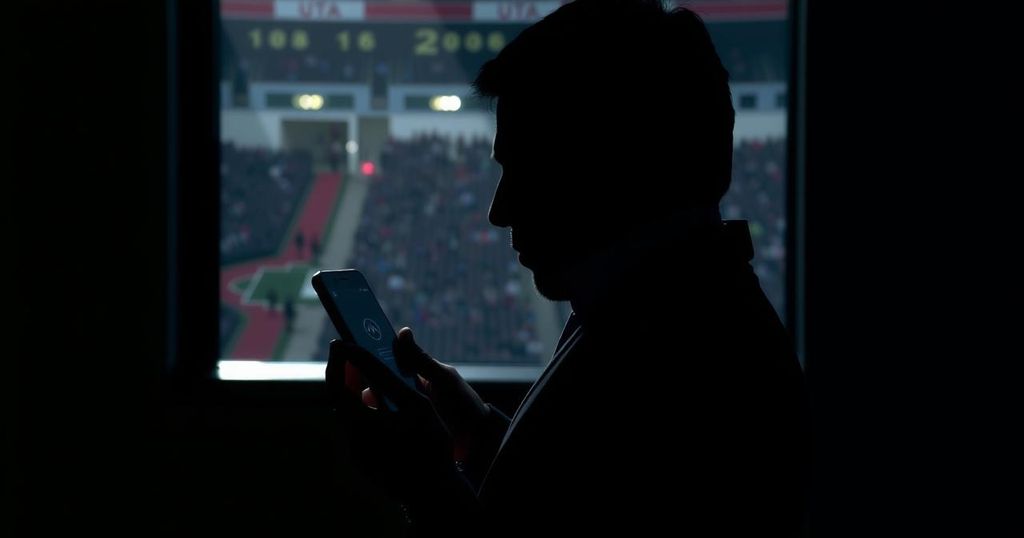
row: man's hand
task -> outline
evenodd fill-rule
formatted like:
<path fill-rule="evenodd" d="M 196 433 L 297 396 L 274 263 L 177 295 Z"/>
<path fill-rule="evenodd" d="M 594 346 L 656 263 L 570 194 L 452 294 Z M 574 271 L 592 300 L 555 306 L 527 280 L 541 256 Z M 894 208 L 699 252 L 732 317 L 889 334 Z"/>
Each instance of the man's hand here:
<path fill-rule="evenodd" d="M 405 372 L 417 374 L 421 389 L 429 398 L 437 412 L 459 445 L 464 445 L 471 440 L 478 425 L 488 413 L 488 408 L 479 396 L 452 366 L 439 362 L 426 353 L 416 344 L 411 329 L 405 327 L 399 331 L 398 338 L 394 346 L 394 352 L 400 368 Z M 367 395 L 363 401 L 374 401 L 372 395 Z"/>
<path fill-rule="evenodd" d="M 431 496 L 431 487 L 456 473 L 452 453 L 452 441 L 448 431 L 428 398 L 407 385 L 392 371 L 367 351 L 351 343 L 334 340 L 331 344 L 326 376 L 328 387 L 338 418 L 351 444 L 353 456 L 368 474 L 381 481 L 386 489 L 403 501 L 412 501 Z M 359 395 L 366 389 L 364 378 L 382 396 L 394 404 L 395 411 L 368 406 Z"/>

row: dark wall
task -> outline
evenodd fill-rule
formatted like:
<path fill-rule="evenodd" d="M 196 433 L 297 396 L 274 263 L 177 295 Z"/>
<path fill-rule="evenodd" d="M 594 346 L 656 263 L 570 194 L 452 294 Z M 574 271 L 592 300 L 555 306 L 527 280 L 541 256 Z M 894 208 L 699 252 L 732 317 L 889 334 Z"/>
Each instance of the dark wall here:
<path fill-rule="evenodd" d="M 9 256 L 15 271 L 7 281 L 16 298 L 8 320 L 4 360 L 15 372 L 6 378 L 16 396 L 10 431 L 14 454 L 3 482 L 11 488 L 19 518 L 6 520 L 39 531 L 54 527 L 107 528 L 159 521 L 162 483 L 158 463 L 164 456 L 157 435 L 161 430 L 160 375 L 166 339 L 162 284 L 166 279 L 164 185 L 165 157 L 164 8 L 159 2 L 90 2 L 18 3 L 6 17 L 10 44 L 5 44 L 6 113 L 15 115 L 8 133 L 5 181 L 14 193 L 5 197 Z"/>
<path fill-rule="evenodd" d="M 1020 62 L 1008 55 L 1015 31 L 1001 26 L 1017 24 L 1009 13 L 980 13 L 968 5 L 925 5 L 917 3 L 858 4 L 809 1 L 807 93 L 806 352 L 814 422 L 814 488 L 810 526 L 812 535 L 980 535 L 994 529 L 1007 501 L 997 484 L 1006 471 L 1005 432 L 1021 407 L 1010 405 L 1007 369 L 1011 349 L 1017 349 L 1017 304 L 1016 266 L 1007 264 L 1005 256 L 1019 244 L 1019 181 L 1005 181 L 1017 171 L 1018 137 L 1005 129 L 1019 124 L 1004 69 Z"/>
<path fill-rule="evenodd" d="M 108 1 L 19 6 L 10 19 L 18 22 L 18 47 L 6 81 L 16 122 L 8 179 L 15 193 L 4 205 L 11 259 L 18 259 L 10 283 L 15 299 L 9 339 L 17 344 L 5 352 L 5 429 L 5 444 L 13 456 L 4 460 L 4 484 L 17 517 L 3 519 L 12 536 L 56 530 L 127 530 L 181 534 L 205 527 L 237 533 L 273 529 L 350 531 L 361 536 L 395 536 L 403 523 L 397 508 L 354 473 L 334 436 L 320 384 L 219 384 L 198 382 L 167 376 L 169 343 L 183 352 L 205 349 L 196 317 L 176 320 L 186 331 L 186 341 L 174 341 L 169 332 L 168 299 L 192 308 L 199 299 L 187 294 L 198 287 L 184 281 L 182 295 L 168 298 L 168 179 L 170 118 L 185 130 L 201 121 L 187 115 L 203 113 L 195 95 L 177 95 L 182 117 L 169 118 L 167 6 L 160 2 Z M 185 182 L 198 170 L 194 154 L 175 164 Z M 187 191 L 184 205 L 201 208 Z M 197 219 L 196 212 L 185 212 L 180 220 Z"/>

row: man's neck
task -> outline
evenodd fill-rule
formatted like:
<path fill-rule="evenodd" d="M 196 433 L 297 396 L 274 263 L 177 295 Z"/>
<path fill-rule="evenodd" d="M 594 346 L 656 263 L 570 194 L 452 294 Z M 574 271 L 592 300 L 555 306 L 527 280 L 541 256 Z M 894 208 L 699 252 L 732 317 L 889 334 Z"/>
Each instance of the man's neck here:
<path fill-rule="evenodd" d="M 570 287 L 570 303 L 573 309 L 584 321 L 600 312 L 604 303 L 610 298 L 623 292 L 625 287 L 636 283 L 631 281 L 659 271 L 658 265 L 666 262 L 666 255 L 686 256 L 684 252 L 676 252 L 672 247 L 685 243 L 694 236 L 703 235 L 721 225 L 722 221 L 718 207 L 681 209 L 664 218 L 649 223 L 584 260 L 571 269 L 568 280 Z"/>

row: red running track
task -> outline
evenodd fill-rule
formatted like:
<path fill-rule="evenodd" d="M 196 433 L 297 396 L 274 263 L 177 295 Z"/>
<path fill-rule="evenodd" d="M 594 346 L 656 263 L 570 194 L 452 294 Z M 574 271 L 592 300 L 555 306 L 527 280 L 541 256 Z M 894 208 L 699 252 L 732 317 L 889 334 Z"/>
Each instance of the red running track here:
<path fill-rule="evenodd" d="M 342 184 L 342 179 L 339 173 L 324 172 L 317 175 L 311 190 L 299 212 L 299 218 L 285 239 L 282 251 L 276 256 L 254 260 L 222 269 L 220 279 L 220 297 L 222 302 L 240 311 L 244 316 L 232 349 L 228 350 L 225 358 L 265 360 L 270 358 L 284 327 L 283 315 L 279 312 L 273 312 L 264 306 L 243 304 L 241 295 L 231 290 L 228 283 L 240 278 L 246 278 L 256 274 L 259 269 L 284 266 L 289 263 L 307 260 L 309 255 L 309 238 L 314 234 L 323 242 L 323 235 L 338 199 Z M 293 238 L 300 230 L 306 239 L 304 257 L 300 257 Z"/>

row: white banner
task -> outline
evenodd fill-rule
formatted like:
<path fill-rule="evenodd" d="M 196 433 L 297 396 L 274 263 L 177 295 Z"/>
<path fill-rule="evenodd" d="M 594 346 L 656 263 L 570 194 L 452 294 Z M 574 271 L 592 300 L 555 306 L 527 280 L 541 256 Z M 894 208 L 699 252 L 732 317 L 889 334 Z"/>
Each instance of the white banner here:
<path fill-rule="evenodd" d="M 365 20 L 365 2 L 360 0 L 274 0 L 274 18 L 280 20 L 329 21 L 360 21 Z"/>
<path fill-rule="evenodd" d="M 503 22 L 534 22 L 559 8 L 563 2 L 557 1 L 478 1 L 472 3 L 472 17 L 474 21 Z"/>

